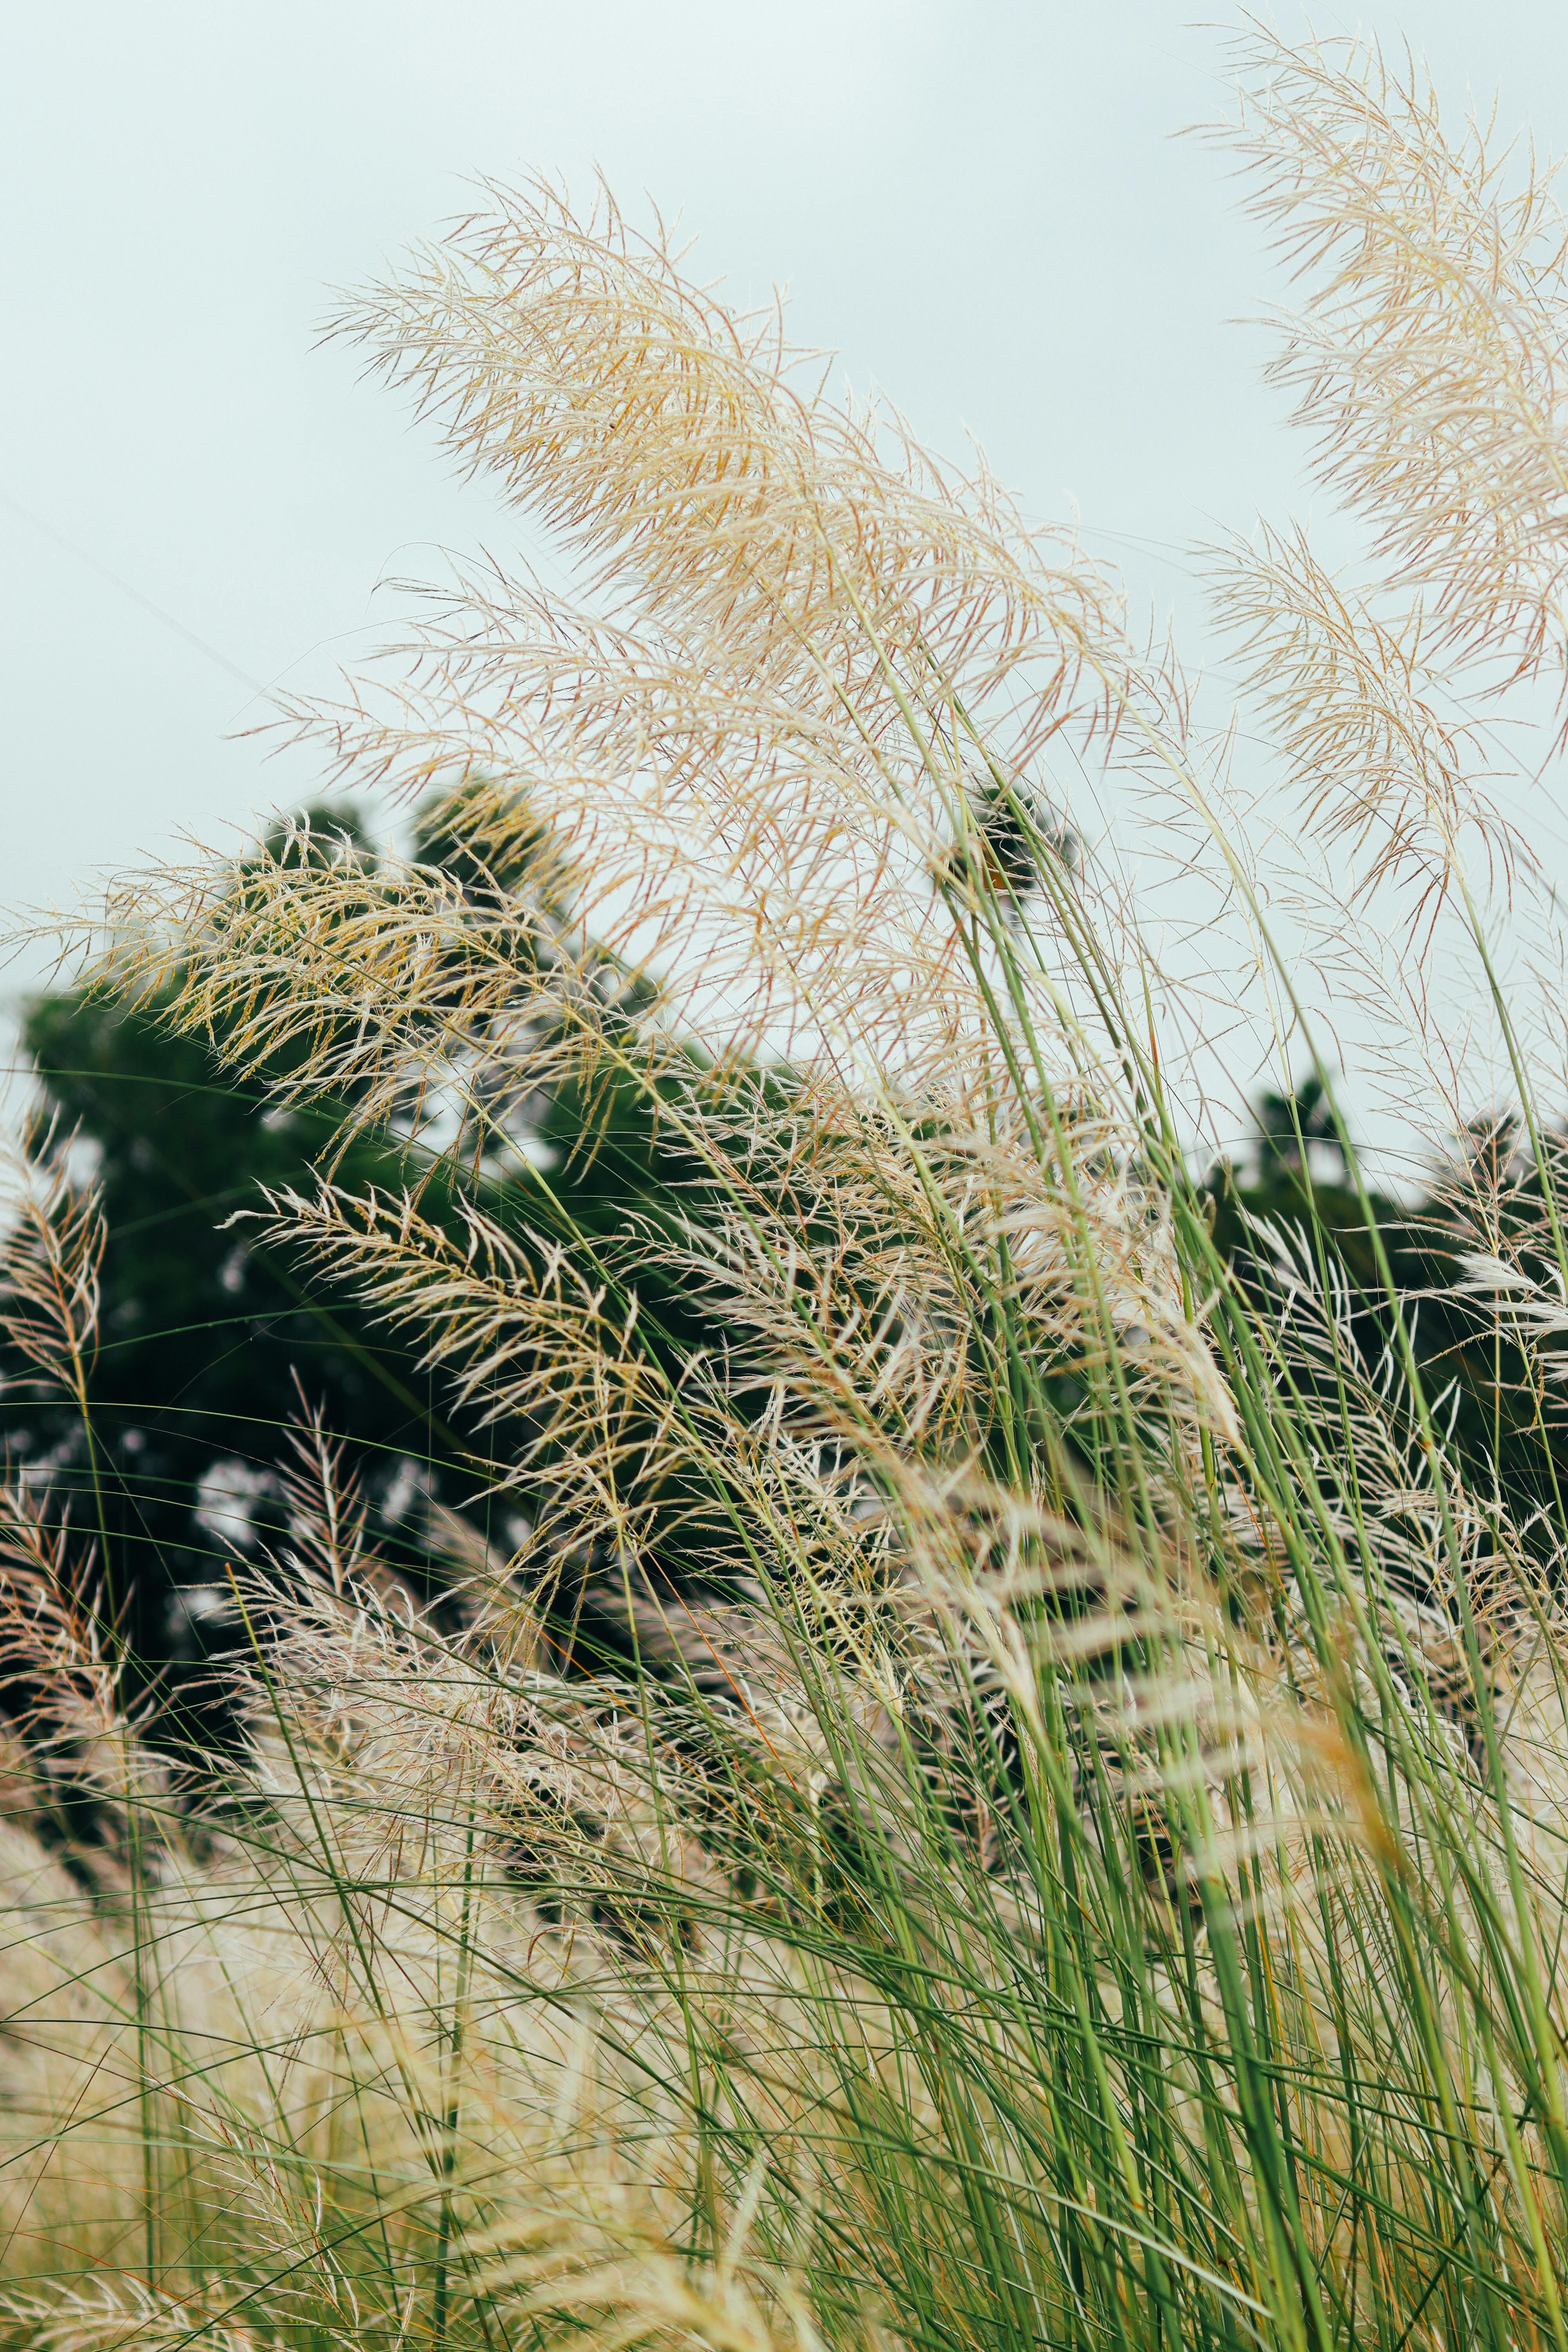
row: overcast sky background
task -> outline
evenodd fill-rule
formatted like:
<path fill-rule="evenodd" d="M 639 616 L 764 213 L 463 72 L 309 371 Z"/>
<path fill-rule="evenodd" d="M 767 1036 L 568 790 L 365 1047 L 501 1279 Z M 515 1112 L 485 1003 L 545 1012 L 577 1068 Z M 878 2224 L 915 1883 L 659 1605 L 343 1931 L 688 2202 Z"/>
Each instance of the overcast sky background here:
<path fill-rule="evenodd" d="M 745 306 L 786 285 L 795 339 L 837 349 L 856 388 L 884 387 L 937 447 L 961 452 L 967 430 L 1040 518 L 1079 513 L 1093 546 L 1123 560 L 1135 593 L 1189 619 L 1175 559 L 1194 536 L 1309 509 L 1295 446 L 1258 381 L 1263 342 L 1238 321 L 1271 287 L 1256 231 L 1235 215 L 1223 157 L 1173 133 L 1224 104 L 1226 8 L 1195 26 L 1180 0 L 322 0 L 12 4 L 0 100 L 0 753 L 7 906 L 49 903 L 193 827 L 211 839 L 310 791 L 310 770 L 235 733 L 265 712 L 244 679 L 324 687 L 405 609 L 384 580 L 438 569 L 438 549 L 516 548 L 521 527 L 479 487 L 458 485 L 401 400 L 359 380 L 354 353 L 316 342 L 332 287 L 357 285 L 465 204 L 465 179 L 543 169 L 581 189 L 596 165 L 634 215 L 644 190 L 699 238 L 699 267 Z M 1544 150 L 1568 146 L 1568 12 L 1555 0 L 1378 0 L 1360 19 L 1315 9 L 1320 32 L 1363 27 L 1426 53 L 1447 101 L 1500 95 L 1502 125 L 1529 122 Z"/>

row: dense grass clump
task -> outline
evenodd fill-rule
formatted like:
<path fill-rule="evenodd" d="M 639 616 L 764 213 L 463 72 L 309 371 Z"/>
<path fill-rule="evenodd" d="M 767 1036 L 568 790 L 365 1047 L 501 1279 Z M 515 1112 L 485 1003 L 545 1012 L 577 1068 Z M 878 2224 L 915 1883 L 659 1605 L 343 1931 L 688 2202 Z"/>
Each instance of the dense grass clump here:
<path fill-rule="evenodd" d="M 20 1463 L 0 1496 L 7 1671 L 4 2323 L 18 2345 L 874 2347 L 1564 2347 L 1568 2235 L 1568 1718 L 1562 1676 L 1568 1550 L 1555 1425 L 1568 1263 L 1549 1104 L 1568 1097 L 1528 976 L 1556 918 L 1504 815 L 1490 698 L 1539 718 L 1563 683 L 1563 228 L 1547 194 L 1363 55 L 1264 45 L 1249 57 L 1239 140 L 1253 196 L 1305 283 L 1278 359 L 1369 567 L 1356 596 L 1289 533 L 1215 558 L 1222 612 L 1251 655 L 1252 800 L 1179 672 L 1140 649 L 1113 579 L 878 417 L 832 404 L 767 320 L 738 320 L 610 207 L 507 192 L 344 323 L 577 562 L 576 604 L 493 569 L 461 578 L 382 687 L 293 715 L 363 787 L 418 798 L 428 855 L 312 856 L 290 835 L 234 867 L 138 883 L 92 983 L 215 1048 L 281 1118 L 327 1117 L 318 1174 L 275 1184 L 244 1232 L 303 1282 L 321 1270 L 405 1349 L 462 1431 L 463 1510 L 425 1497 L 418 1576 L 377 1540 L 357 1472 L 302 1394 L 266 1542 L 226 1562 L 226 1739 L 173 1741 L 120 1633 L 111 1466 L 92 1429 L 101 1214 L 40 1138 L 6 1250 L 7 1348 L 76 1431 L 68 1517 L 46 1463 Z M 1354 1002 L 1433 1140 L 1455 1134 L 1441 1240 L 1463 1395 L 1424 1336 L 1338 1107 L 1321 1014 Z M 1282 1108 L 1271 1141 L 1301 1213 L 1251 1232 L 1243 1274 L 1204 1176 L 1229 1051 L 1215 1012 L 1273 1021 Z M 656 1143 L 668 1181 L 619 1221 L 574 1215 L 572 1174 L 616 1118 Z M 1480 1149 L 1440 992 L 1461 971 L 1491 1013 L 1511 1121 Z M 577 1156 L 502 1214 L 499 1176 L 568 1100 Z M 1312 1206 L 1325 1150 L 1352 1248 Z"/>

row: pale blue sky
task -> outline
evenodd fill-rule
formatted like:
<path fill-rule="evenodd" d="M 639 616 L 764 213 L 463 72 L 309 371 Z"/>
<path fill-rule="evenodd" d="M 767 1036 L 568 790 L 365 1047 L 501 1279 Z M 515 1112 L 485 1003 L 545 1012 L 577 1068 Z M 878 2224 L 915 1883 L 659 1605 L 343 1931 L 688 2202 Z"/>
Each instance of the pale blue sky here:
<path fill-rule="evenodd" d="M 0 902 L 38 903 L 195 825 L 211 834 L 309 788 L 309 772 L 228 737 L 261 707 L 235 676 L 84 562 L 103 565 L 253 679 L 318 685 L 397 614 L 381 577 L 436 568 L 435 547 L 516 544 L 518 521 L 447 477 L 429 434 L 313 333 L 334 284 L 353 284 L 463 205 L 465 176 L 542 168 L 583 186 L 596 163 L 629 207 L 645 189 L 700 238 L 700 265 L 746 303 L 787 282 L 796 338 L 838 348 L 856 384 L 882 384 L 939 446 L 976 432 L 996 469 L 1044 517 L 1078 506 L 1087 529 L 1171 543 L 1302 507 L 1294 448 L 1258 385 L 1258 340 L 1233 323 L 1269 286 L 1255 233 L 1231 213 L 1221 158 L 1172 134 L 1223 101 L 1221 30 L 1190 26 L 1175 0 L 580 0 L 563 7 L 525 0 L 58 0 L 9 13 L 0 126 L 0 299 L 7 329 L 0 405 L 0 756 L 8 857 Z M 1531 121 L 1543 147 L 1568 144 L 1568 17 L 1544 0 L 1385 0 L 1360 21 L 1427 52 L 1447 98 L 1500 90 L 1502 121 Z M 1108 538 L 1142 593 L 1170 599 L 1178 576 L 1156 548 Z"/>

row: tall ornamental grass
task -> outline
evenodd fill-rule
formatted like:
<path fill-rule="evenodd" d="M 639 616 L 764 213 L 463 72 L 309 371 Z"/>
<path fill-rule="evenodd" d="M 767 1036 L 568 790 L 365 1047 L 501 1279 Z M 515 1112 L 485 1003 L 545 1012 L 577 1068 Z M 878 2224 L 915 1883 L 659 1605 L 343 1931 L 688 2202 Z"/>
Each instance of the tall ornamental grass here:
<path fill-rule="evenodd" d="M 292 717 L 361 785 L 447 796 L 451 868 L 293 852 L 136 883 L 114 904 L 104 986 L 165 992 L 249 1080 L 401 1141 L 405 1189 L 279 1195 L 247 1226 L 408 1330 L 472 1446 L 464 1512 L 428 1511 L 434 1601 L 376 1560 L 331 1438 L 300 1397 L 277 1556 L 229 1562 L 228 1736 L 207 1756 L 170 1741 L 115 1638 L 116 1561 L 26 1462 L 5 1486 L 5 2324 L 18 2347 L 755 2347 L 1568 2348 L 1568 1721 L 1563 1684 L 1568 1514 L 1513 1511 L 1501 1479 L 1462 1461 L 1391 1279 L 1372 1319 L 1311 1223 L 1259 1234 L 1245 1284 L 1215 1252 L 1201 1139 L 1260 1035 L 1336 1098 L 1331 1018 L 1351 1006 L 1372 1087 L 1397 1076 L 1434 1139 L 1476 1108 L 1450 1006 L 1465 1003 L 1514 1129 L 1452 1163 L 1476 1352 L 1550 1465 L 1568 1318 L 1553 905 L 1514 825 L 1509 743 L 1548 739 L 1564 706 L 1564 230 L 1544 179 L 1357 47 L 1289 49 L 1259 34 L 1245 50 L 1235 142 L 1249 204 L 1299 277 L 1273 362 L 1364 570 L 1355 592 L 1291 529 L 1209 560 L 1247 682 L 1240 724 L 1215 723 L 1173 660 L 1131 634 L 1117 583 L 1068 536 L 1030 529 L 985 472 L 954 473 L 884 414 L 838 404 L 772 316 L 740 320 L 602 195 L 585 215 L 549 185 L 505 191 L 342 321 L 448 440 L 552 536 L 575 595 L 492 562 L 461 571 L 382 673 Z M 621 1235 L 590 1244 L 541 1174 L 536 1222 L 500 1214 L 488 1179 L 526 1150 L 531 1099 L 651 1104 L 689 1181 Z M 8 1244 L 4 1311 L 39 1381 L 87 1401 L 101 1228 L 58 1139 L 37 1138 Z M 650 1268 L 720 1309 L 722 1346 L 671 1349 L 645 1300 Z M 555 919 L 508 880 L 550 846 Z"/>

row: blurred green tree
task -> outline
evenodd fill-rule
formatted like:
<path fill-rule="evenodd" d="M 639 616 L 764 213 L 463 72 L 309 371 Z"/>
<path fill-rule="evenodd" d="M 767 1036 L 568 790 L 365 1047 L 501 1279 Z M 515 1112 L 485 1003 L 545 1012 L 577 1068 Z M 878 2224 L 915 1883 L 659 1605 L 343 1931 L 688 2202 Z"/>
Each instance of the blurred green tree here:
<path fill-rule="evenodd" d="M 1549 1292 L 1555 1287 L 1555 1259 L 1540 1171 L 1523 1132 L 1507 1117 L 1476 1120 L 1413 1202 L 1355 1185 L 1322 1083 L 1313 1076 L 1290 1094 L 1265 1093 L 1257 1102 L 1250 1170 L 1222 1163 L 1210 1172 L 1217 1242 L 1254 1295 L 1271 1294 L 1280 1313 L 1300 1313 L 1301 1286 L 1329 1300 L 1337 1339 L 1324 1349 L 1316 1383 L 1321 1397 L 1334 1394 L 1333 1345 L 1356 1380 L 1379 1379 L 1389 1358 L 1391 1315 L 1378 1265 L 1378 1242 L 1386 1255 L 1429 1400 L 1452 1428 L 1469 1477 L 1483 1493 L 1496 1485 L 1523 1529 L 1568 1491 L 1568 1432 L 1561 1390 L 1532 1380 L 1524 1352 L 1499 1337 L 1489 1297 L 1484 1314 L 1473 1283 L 1477 1254 L 1502 1252 Z M 1543 1149 L 1560 1162 L 1568 1156 L 1568 1136 L 1543 1137 Z M 1413 1418 L 1405 1432 L 1412 1446 L 1419 1443 Z"/>
<path fill-rule="evenodd" d="M 107 1224 L 100 1345 L 93 1380 L 94 1465 L 74 1406 L 32 1395 L 22 1365 L 0 1359 L 0 1443 L 79 1524 L 101 1512 L 116 1611 L 135 1657 L 175 1684 L 191 1681 L 224 1620 L 227 1562 L 286 1534 L 278 1469 L 289 1407 L 319 1412 L 363 1494 L 382 1550 L 416 1584 L 431 1590 L 430 1499 L 461 1507 L 482 1482 L 469 1463 L 469 1445 L 492 1450 L 420 1367 L 418 1333 L 390 1328 L 319 1270 L 304 1266 L 250 1218 L 266 1190 L 314 1189 L 318 1160 L 330 1152 L 335 1181 L 357 1193 L 418 1189 L 424 1213 L 440 1220 L 452 1209 L 441 1158 L 381 1129 L 342 1139 L 348 1103 L 331 1099 L 279 1112 L 261 1084 L 237 1082 L 200 1039 L 174 1032 L 163 1018 L 179 979 L 136 1003 L 92 987 L 41 994 L 27 1009 L 23 1034 L 44 1109 L 93 1164 Z M 611 1270 L 637 1257 L 637 1231 L 699 1209 L 675 1134 L 632 1087 L 584 1099 L 572 1084 L 536 1084 L 525 1035 L 496 1118 L 510 1123 L 520 1148 L 479 1189 L 487 1210 L 513 1232 L 587 1235 Z M 517 951 L 544 959 L 570 919 L 570 877 L 545 827 L 520 820 L 503 844 L 474 841 L 464 824 L 462 796 L 446 795 L 419 813 L 412 854 L 457 882 L 476 915 L 525 881 L 538 926 Z M 645 1270 L 639 1287 L 640 1342 L 675 1363 L 726 1348 L 725 1335 L 696 1295 L 648 1289 Z M 319 806 L 268 841 L 273 860 L 358 860 L 373 880 L 377 853 L 353 811 Z M 648 986 L 590 950 L 598 992 L 613 1016 L 635 1020 L 652 1001 Z M 479 1507 L 479 1530 L 504 1555 L 521 1531 L 526 1493 L 498 1526 L 494 1500 Z M 576 1563 L 578 1584 L 602 1563 Z"/>

